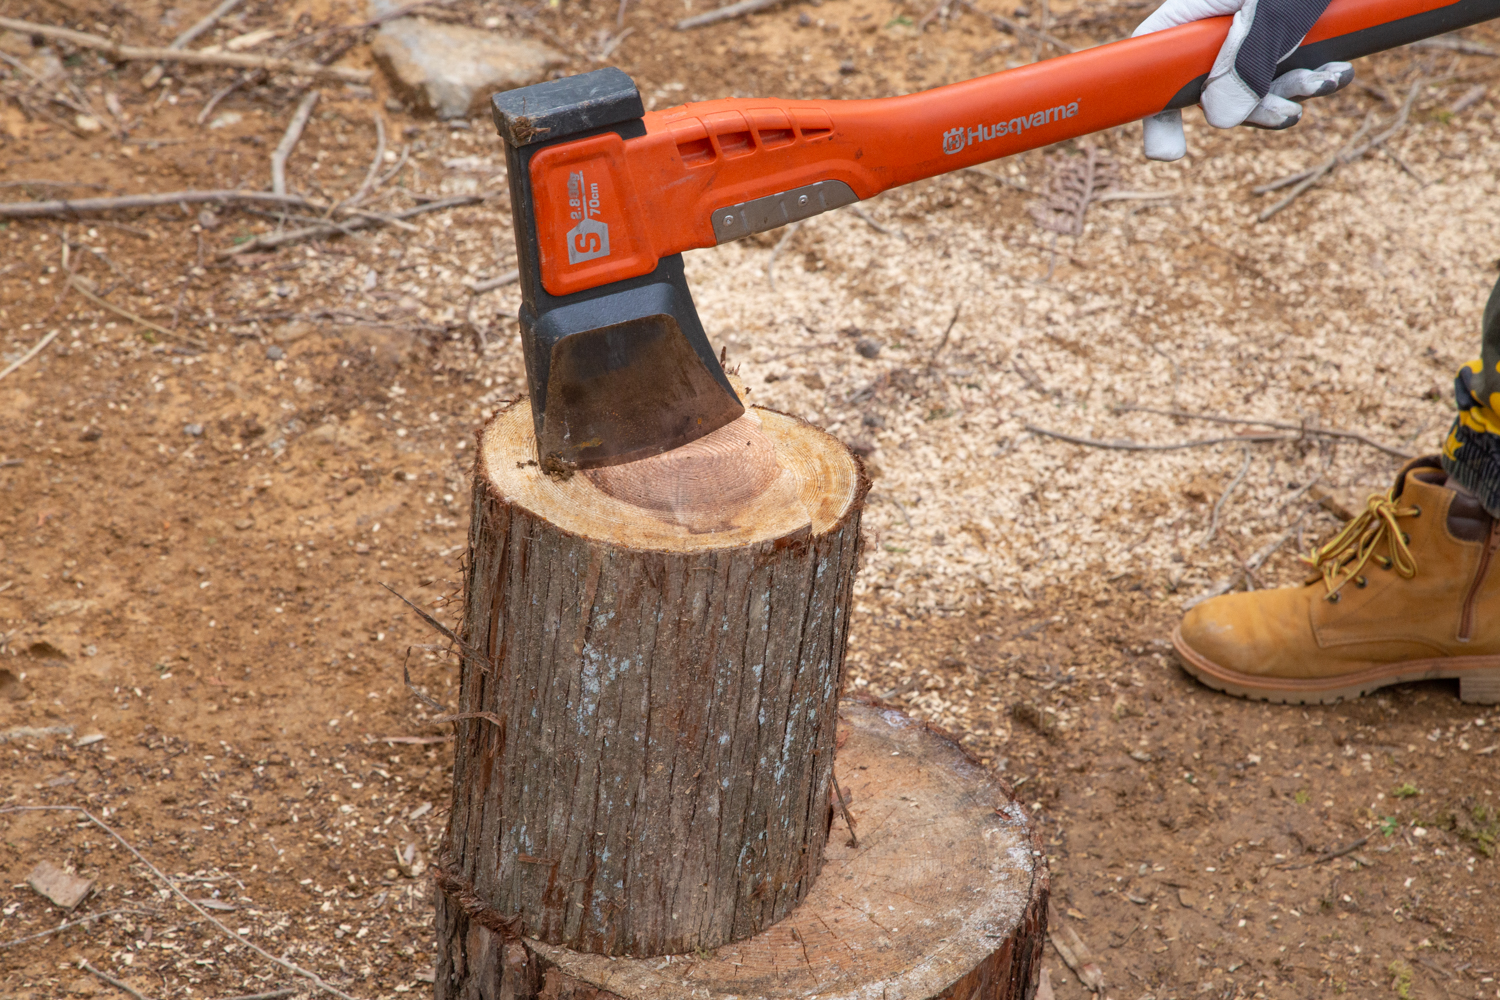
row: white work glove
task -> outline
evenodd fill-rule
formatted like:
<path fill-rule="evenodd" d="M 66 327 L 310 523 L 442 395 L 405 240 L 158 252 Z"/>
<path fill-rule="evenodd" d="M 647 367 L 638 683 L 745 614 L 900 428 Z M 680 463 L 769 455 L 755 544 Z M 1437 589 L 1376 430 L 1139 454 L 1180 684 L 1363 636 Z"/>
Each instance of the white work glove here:
<path fill-rule="evenodd" d="M 1328 95 L 1351 83 L 1354 71 L 1350 63 L 1330 62 L 1314 70 L 1296 69 L 1275 77 L 1276 65 L 1295 49 L 1332 0 L 1167 0 L 1132 32 L 1134 37 L 1202 19 L 1233 14 L 1232 26 L 1203 87 L 1201 103 L 1207 121 L 1215 127 L 1226 128 L 1247 124 L 1268 129 L 1285 129 L 1299 122 L 1303 109 L 1294 99 Z M 1143 120 L 1145 156 L 1158 160 L 1175 160 L 1185 155 L 1186 145 L 1180 110 L 1168 110 Z"/>

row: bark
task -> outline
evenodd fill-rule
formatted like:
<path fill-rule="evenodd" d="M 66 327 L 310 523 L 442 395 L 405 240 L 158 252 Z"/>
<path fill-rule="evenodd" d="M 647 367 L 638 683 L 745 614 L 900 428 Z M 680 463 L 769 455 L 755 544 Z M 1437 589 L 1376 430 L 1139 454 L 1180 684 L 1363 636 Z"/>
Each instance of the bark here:
<path fill-rule="evenodd" d="M 483 435 L 475 480 L 465 617 L 453 808 L 438 879 L 479 926 L 582 951 L 612 955 L 653 956 L 709 949 L 757 934 L 789 913 L 814 885 L 827 835 L 836 716 L 865 482 L 847 448 L 801 421 L 762 410 L 668 456 L 561 479 L 544 476 L 535 465 L 529 413 L 524 405 L 497 417 Z M 505 965 L 503 946 L 465 944 L 477 937 L 458 923 L 446 925 L 454 996 L 469 996 L 475 967 L 492 983 Z"/>

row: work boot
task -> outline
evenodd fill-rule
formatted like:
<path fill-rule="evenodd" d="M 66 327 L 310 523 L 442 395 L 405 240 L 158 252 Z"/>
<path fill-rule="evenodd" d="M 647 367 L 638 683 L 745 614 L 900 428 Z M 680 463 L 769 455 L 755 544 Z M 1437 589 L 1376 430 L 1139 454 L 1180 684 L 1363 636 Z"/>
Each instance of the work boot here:
<path fill-rule="evenodd" d="M 1500 522 L 1488 515 L 1475 497 L 1450 487 L 1436 456 L 1414 459 L 1399 472 L 1395 486 L 1384 496 L 1370 495 L 1366 508 L 1331 541 L 1306 558 L 1318 574 L 1301 587 L 1228 594 L 1207 601 L 1190 610 L 1172 637 L 1186 669 L 1206 685 L 1230 694 L 1283 703 L 1331 703 L 1393 684 L 1436 678 L 1457 678 L 1462 702 L 1500 704 Z"/>

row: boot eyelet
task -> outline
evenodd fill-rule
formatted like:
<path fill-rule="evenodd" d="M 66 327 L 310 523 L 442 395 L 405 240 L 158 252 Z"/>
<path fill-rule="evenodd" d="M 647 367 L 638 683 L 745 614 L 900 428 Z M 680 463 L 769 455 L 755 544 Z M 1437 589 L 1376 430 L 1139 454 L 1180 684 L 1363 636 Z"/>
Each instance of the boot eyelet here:
<path fill-rule="evenodd" d="M 1411 540 L 1409 534 L 1403 531 L 1401 534 L 1402 542 L 1409 545 Z"/>
<path fill-rule="evenodd" d="M 1381 568 L 1388 570 L 1392 567 L 1393 563 L 1389 558 L 1381 556 L 1382 557 L 1378 557 Z"/>
<path fill-rule="evenodd" d="M 1367 586 L 1368 582 L 1367 578 L 1362 575 L 1357 577 L 1356 577 L 1354 581 L 1357 587 L 1364 588 Z"/>
<path fill-rule="evenodd" d="M 1335 604 L 1339 602 L 1340 598 L 1340 592 L 1336 591 L 1327 595 L 1326 600 L 1330 603 Z"/>
<path fill-rule="evenodd" d="M 1417 518 L 1421 516 L 1422 510 L 1419 505 L 1413 504 L 1413 510 L 1412 517 Z"/>

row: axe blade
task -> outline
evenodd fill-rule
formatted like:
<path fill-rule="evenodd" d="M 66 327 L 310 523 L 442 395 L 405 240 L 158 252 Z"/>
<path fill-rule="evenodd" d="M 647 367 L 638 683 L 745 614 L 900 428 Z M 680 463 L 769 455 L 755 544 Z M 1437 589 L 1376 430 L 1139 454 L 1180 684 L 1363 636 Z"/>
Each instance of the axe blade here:
<path fill-rule="evenodd" d="M 636 87 L 621 70 L 610 68 L 495 94 L 492 100 L 493 119 L 505 144 L 522 301 L 520 316 L 522 343 L 540 464 L 551 473 L 601 467 L 648 457 L 688 443 L 738 418 L 745 410 L 711 349 L 686 283 L 681 253 L 662 258 L 651 273 L 572 293 L 554 296 L 543 287 L 530 162 L 535 153 L 558 143 L 613 132 L 626 139 L 644 134 L 644 109 Z M 608 223 L 584 214 L 568 252 L 604 257 L 611 249 Z"/>

